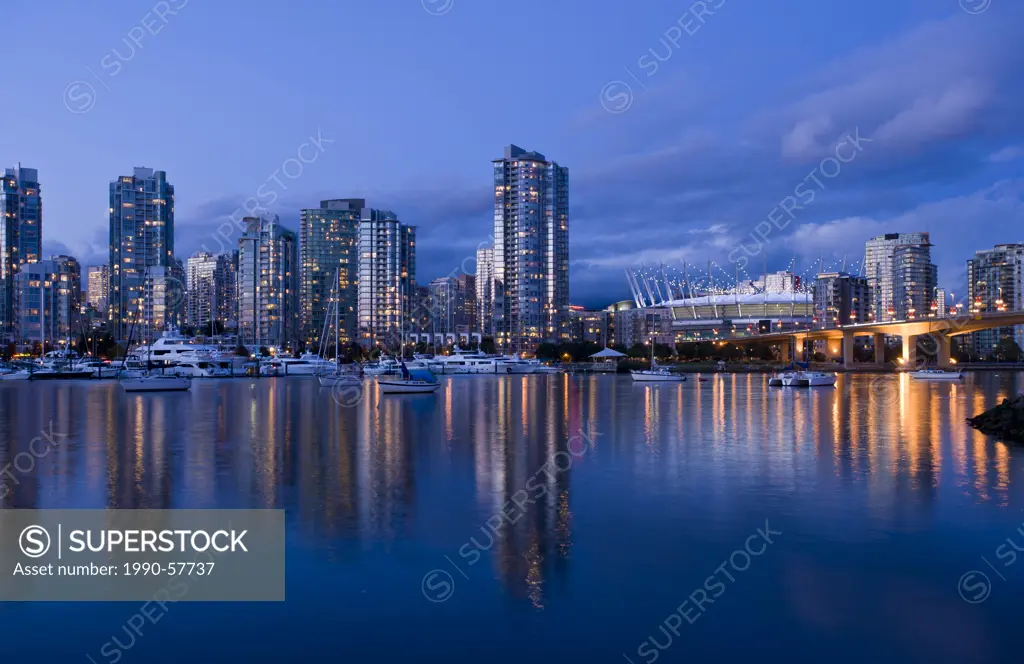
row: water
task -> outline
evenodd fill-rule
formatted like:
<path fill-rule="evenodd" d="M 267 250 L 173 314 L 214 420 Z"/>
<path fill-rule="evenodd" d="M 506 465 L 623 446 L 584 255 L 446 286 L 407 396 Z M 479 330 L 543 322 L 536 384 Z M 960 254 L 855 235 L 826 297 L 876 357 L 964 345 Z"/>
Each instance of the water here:
<path fill-rule="evenodd" d="M 720 375 L 705 383 L 638 385 L 617 376 L 446 377 L 437 396 L 381 397 L 371 388 L 353 407 L 341 406 L 312 378 L 198 381 L 188 394 L 128 395 L 109 382 L 0 384 L 0 467 L 7 464 L 50 424 L 69 439 L 9 487 L 5 508 L 284 508 L 287 513 L 287 602 L 272 604 L 175 604 L 133 639 L 122 628 L 141 603 L 0 604 L 1 654 L 11 660 L 123 662 L 278 661 L 617 662 L 748 661 L 757 656 L 803 661 L 985 662 L 1018 659 L 1024 639 L 1018 627 L 1024 558 L 1007 567 L 1007 537 L 1024 549 L 1024 448 L 993 441 L 966 427 L 964 419 L 1022 390 L 1022 375 L 977 374 L 961 384 L 915 383 L 905 376 L 844 375 L 835 389 L 768 389 L 764 375 Z M 988 574 L 990 597 L 971 604 L 985 593 L 977 575 L 958 582 L 971 569 Z"/>

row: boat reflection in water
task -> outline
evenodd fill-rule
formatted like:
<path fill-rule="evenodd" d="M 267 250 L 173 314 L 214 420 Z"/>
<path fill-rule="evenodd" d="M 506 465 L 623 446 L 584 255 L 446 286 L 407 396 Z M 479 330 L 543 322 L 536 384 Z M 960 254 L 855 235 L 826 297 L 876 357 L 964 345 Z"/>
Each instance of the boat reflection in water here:
<path fill-rule="evenodd" d="M 1011 661 L 1019 641 L 1015 602 L 1024 590 L 1024 574 L 1007 572 L 985 603 L 966 604 L 956 590 L 957 579 L 991 553 L 1022 525 L 1024 450 L 989 439 L 968 427 L 964 420 L 1024 388 L 1020 375 L 1005 373 L 956 382 L 919 382 L 905 375 L 840 375 L 834 390 L 771 389 L 764 374 L 719 374 L 706 383 L 634 385 L 628 375 L 445 376 L 433 398 L 396 398 L 368 388 L 343 407 L 315 380 L 196 381 L 187 394 L 128 395 L 111 381 L 0 384 L 0 468 L 12 463 L 48 425 L 68 438 L 0 492 L 3 508 L 279 508 L 287 510 L 288 601 L 279 605 L 233 605 L 231 611 L 182 602 L 137 645 L 139 661 L 180 661 L 196 637 L 211 659 L 289 657 L 341 648 L 356 659 L 372 653 L 381 661 L 414 661 L 424 653 L 444 653 L 452 661 L 468 661 L 500 642 L 494 661 L 581 661 L 612 661 L 625 652 L 637 663 L 636 643 L 660 632 L 658 625 L 764 523 L 785 534 L 736 579 L 738 590 L 705 609 L 722 613 L 696 624 L 684 650 L 689 657 L 739 660 L 755 655 L 751 639 L 735 639 L 735 624 L 748 625 L 757 646 L 845 653 L 850 661 L 884 661 L 895 652 L 902 662 Z M 62 639 L 53 640 L 51 608 L 14 607 L 3 614 L 8 628 L 22 636 L 9 648 L 12 658 L 89 654 L 100 663 L 99 647 L 127 620 L 123 604 L 62 605 Z M 453 592 L 440 604 L 424 580 L 434 572 Z M 403 638 L 386 638 L 396 616 L 410 616 Z"/>

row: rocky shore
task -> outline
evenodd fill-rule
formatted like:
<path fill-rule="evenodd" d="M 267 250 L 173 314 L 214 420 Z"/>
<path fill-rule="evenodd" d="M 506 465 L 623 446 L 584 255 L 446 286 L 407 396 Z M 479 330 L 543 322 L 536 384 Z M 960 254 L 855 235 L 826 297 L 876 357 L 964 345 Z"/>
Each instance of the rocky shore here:
<path fill-rule="evenodd" d="M 1024 394 L 1011 399 L 1004 399 L 1002 403 L 987 411 L 967 420 L 970 425 L 983 433 L 1003 439 L 1024 442 Z"/>

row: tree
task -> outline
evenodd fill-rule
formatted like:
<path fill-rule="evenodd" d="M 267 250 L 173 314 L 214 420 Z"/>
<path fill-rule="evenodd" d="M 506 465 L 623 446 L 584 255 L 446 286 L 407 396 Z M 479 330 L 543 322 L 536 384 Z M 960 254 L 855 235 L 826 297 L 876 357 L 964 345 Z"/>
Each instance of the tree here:
<path fill-rule="evenodd" d="M 627 350 L 627 355 L 632 358 L 645 358 L 649 356 L 649 350 L 646 344 L 636 343 Z"/>
<path fill-rule="evenodd" d="M 495 343 L 492 337 L 483 337 L 479 346 L 480 352 L 487 354 L 494 354 L 497 352 Z"/>
<path fill-rule="evenodd" d="M 1016 342 L 1010 337 L 1004 337 L 998 343 L 994 351 L 995 358 L 999 361 L 1017 362 L 1021 361 L 1022 351 Z"/>
<path fill-rule="evenodd" d="M 656 357 L 662 358 L 666 358 L 675 355 L 675 349 L 671 346 L 664 344 L 656 343 L 654 348 Z"/>
<path fill-rule="evenodd" d="M 535 354 L 538 359 L 556 359 L 560 357 L 559 349 L 556 345 L 549 343 L 541 343 L 537 348 Z"/>
<path fill-rule="evenodd" d="M 241 357 L 248 357 L 250 354 L 248 349 L 239 341 L 234 351 L 234 355 Z"/>

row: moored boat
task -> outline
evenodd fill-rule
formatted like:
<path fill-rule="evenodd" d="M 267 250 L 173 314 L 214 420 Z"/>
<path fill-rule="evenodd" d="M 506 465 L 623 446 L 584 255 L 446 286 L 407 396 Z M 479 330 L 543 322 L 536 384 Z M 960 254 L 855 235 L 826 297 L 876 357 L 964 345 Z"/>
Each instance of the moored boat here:
<path fill-rule="evenodd" d="M 652 343 L 651 360 L 651 368 L 644 370 L 633 370 L 630 372 L 632 380 L 636 382 L 685 382 L 686 376 L 682 374 L 671 372 L 667 367 L 658 367 L 654 354 L 654 347 Z"/>
<path fill-rule="evenodd" d="M 419 370 L 415 372 L 410 372 L 405 363 L 400 362 L 401 377 L 381 376 L 377 377 L 376 381 L 382 394 L 423 394 L 436 392 L 441 384 L 429 370 Z"/>
<path fill-rule="evenodd" d="M 961 371 L 951 371 L 939 369 L 922 369 L 920 370 L 907 372 L 910 377 L 917 380 L 948 381 L 955 381 L 962 380 L 963 377 Z"/>

